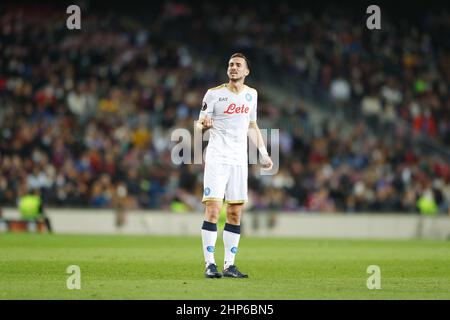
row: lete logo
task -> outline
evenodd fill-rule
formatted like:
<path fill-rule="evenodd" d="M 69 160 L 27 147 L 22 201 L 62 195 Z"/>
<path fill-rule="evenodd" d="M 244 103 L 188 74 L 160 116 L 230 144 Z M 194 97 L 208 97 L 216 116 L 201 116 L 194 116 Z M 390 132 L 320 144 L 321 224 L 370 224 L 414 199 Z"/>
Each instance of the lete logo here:
<path fill-rule="evenodd" d="M 237 113 L 235 114 L 244 113 L 248 113 L 249 111 L 249 107 L 245 107 L 245 105 L 242 105 L 242 107 L 236 107 L 236 104 L 233 103 L 228 106 L 228 108 L 223 112 L 226 114 L 232 114 Z"/>

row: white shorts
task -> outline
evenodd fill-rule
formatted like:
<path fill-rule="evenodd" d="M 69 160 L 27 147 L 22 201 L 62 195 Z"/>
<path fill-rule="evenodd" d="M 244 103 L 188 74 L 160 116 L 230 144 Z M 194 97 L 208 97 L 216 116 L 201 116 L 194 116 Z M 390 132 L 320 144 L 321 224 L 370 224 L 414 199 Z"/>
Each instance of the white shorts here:
<path fill-rule="evenodd" d="M 224 197 L 226 203 L 245 203 L 248 199 L 247 190 L 248 166 L 242 165 L 244 166 L 215 163 L 211 163 L 205 162 L 204 181 L 204 189 L 202 202 L 213 201 L 224 201 Z"/>

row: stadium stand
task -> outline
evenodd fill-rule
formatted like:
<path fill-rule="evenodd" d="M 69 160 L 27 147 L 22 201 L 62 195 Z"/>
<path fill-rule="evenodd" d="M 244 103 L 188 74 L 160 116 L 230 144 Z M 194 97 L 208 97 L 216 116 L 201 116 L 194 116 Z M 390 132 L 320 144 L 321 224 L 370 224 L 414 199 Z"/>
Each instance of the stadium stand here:
<path fill-rule="evenodd" d="M 373 35 L 362 29 L 360 19 L 336 9 L 333 17 L 310 10 L 295 11 L 287 4 L 275 7 L 263 4 L 241 11 L 237 20 L 237 6 L 221 3 L 196 5 L 195 10 L 188 4 L 162 3 L 155 5 L 160 14 L 135 12 L 127 17 L 96 9 L 83 14 L 83 31 L 68 31 L 60 20 L 61 14 L 53 5 L 42 6 L 3 4 L 0 16 L 0 206 L 16 205 L 18 198 L 30 189 L 40 189 L 46 206 L 61 207 L 114 207 L 118 200 L 127 208 L 154 208 L 171 210 L 174 203 L 181 203 L 189 210 L 201 210 L 202 178 L 200 165 L 174 165 L 171 160 L 171 132 L 176 128 L 191 129 L 200 109 L 200 102 L 207 88 L 225 81 L 225 62 L 230 53 L 243 50 L 252 62 L 251 85 L 257 88 L 262 84 L 283 90 L 285 95 L 295 97 L 284 104 L 263 90 L 259 91 L 258 118 L 268 128 L 280 128 L 280 171 L 275 177 L 260 177 L 255 166 L 250 169 L 250 206 L 254 209 L 270 209 L 286 211 L 357 212 L 418 212 L 427 198 L 434 214 L 450 212 L 450 39 L 444 30 L 450 30 L 450 13 L 429 11 L 419 23 L 408 20 L 396 21 L 383 18 L 383 30 Z M 419 143 L 409 135 L 415 133 L 426 143 L 437 147 L 432 150 L 420 148 Z M 317 112 L 325 110 L 326 118 L 318 123 L 311 120 Z"/>

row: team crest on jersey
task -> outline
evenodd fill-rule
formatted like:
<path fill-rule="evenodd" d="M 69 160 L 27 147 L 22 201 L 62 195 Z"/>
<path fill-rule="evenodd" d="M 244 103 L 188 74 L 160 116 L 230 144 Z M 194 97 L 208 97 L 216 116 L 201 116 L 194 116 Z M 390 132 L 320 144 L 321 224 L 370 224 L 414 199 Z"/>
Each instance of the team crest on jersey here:
<path fill-rule="evenodd" d="M 206 188 L 205 188 L 204 192 L 205 196 L 208 196 L 211 192 L 210 188 L 208 187 Z"/>
<path fill-rule="evenodd" d="M 207 109 L 207 104 L 208 103 L 204 102 L 202 107 L 201 110 L 204 111 Z"/>
<path fill-rule="evenodd" d="M 245 96 L 246 99 L 249 103 L 252 99 L 252 98 L 251 94 L 247 93 Z"/>

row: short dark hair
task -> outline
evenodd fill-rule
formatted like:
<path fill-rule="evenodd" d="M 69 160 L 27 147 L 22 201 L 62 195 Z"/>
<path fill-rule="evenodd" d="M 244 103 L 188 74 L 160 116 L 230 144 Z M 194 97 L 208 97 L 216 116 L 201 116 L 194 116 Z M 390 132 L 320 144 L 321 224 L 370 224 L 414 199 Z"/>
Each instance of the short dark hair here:
<path fill-rule="evenodd" d="M 243 58 L 246 62 L 247 67 L 250 71 L 250 64 L 248 59 L 244 54 L 240 53 L 235 53 L 231 55 L 230 59 L 238 57 L 239 58 Z"/>

